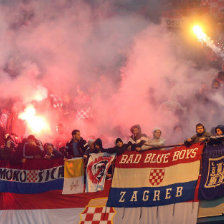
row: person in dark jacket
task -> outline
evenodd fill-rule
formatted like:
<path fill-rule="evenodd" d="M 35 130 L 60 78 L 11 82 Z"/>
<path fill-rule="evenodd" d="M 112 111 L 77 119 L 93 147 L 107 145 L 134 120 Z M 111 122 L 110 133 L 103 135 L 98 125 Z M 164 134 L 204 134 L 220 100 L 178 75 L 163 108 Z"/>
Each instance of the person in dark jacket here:
<path fill-rule="evenodd" d="M 133 125 L 130 130 L 132 134 L 129 139 L 128 143 L 129 147 L 128 146 L 129 151 L 131 149 L 132 151 L 137 150 L 135 151 L 140 151 L 143 145 L 145 145 L 148 139 L 146 135 L 144 134 L 142 134 L 140 125 Z"/>
<path fill-rule="evenodd" d="M 26 138 L 28 139 L 24 139 L 23 142 L 18 145 L 18 151 L 21 155 L 22 153 L 22 161 L 23 163 L 26 162 L 26 159 L 38 159 L 43 157 L 44 151 L 42 143 L 32 135 L 30 135 Z"/>
<path fill-rule="evenodd" d="M 66 156 L 68 159 L 76 157 L 83 157 L 84 154 L 88 146 L 87 142 L 80 136 L 80 131 L 78 130 L 73 130 L 72 133 L 72 139 L 67 143 L 65 149 L 66 147 Z"/>
<path fill-rule="evenodd" d="M 14 155 L 16 150 L 16 146 L 15 142 L 14 142 L 12 137 L 8 134 L 6 134 L 5 137 L 5 144 L 4 146 L 0 148 L 0 159 L 3 160 L 9 160 L 14 157 L 12 156 Z"/>
<path fill-rule="evenodd" d="M 92 153 L 98 153 L 104 151 L 102 141 L 100 138 L 97 138 L 94 143 L 94 149 Z"/>
<path fill-rule="evenodd" d="M 224 125 L 219 125 L 215 127 L 215 131 L 217 137 L 218 136 L 224 135 Z"/>
<path fill-rule="evenodd" d="M 126 151 L 128 147 L 128 144 L 124 144 L 121 138 L 117 138 L 115 141 L 115 146 L 112 148 L 105 149 L 104 152 L 111 153 L 117 153 L 115 154 L 120 155 Z M 107 174 L 106 173 L 107 179 L 108 179 L 112 178 L 114 173 L 115 165 L 115 159 L 109 168 Z"/>
<path fill-rule="evenodd" d="M 53 145 L 54 144 L 46 143 L 45 142 L 44 149 L 44 155 L 45 153 L 44 158 L 47 159 L 52 159 L 59 158 L 63 158 L 63 157 L 62 153 L 55 149 Z"/>
<path fill-rule="evenodd" d="M 213 135 L 210 139 L 209 144 L 215 146 L 220 145 L 224 145 L 224 137 L 222 137 L 224 134 L 224 125 L 219 125 L 215 127 L 215 134 L 214 138 Z"/>
<path fill-rule="evenodd" d="M 196 126 L 196 134 L 194 135 L 190 138 L 189 138 L 185 141 L 185 145 L 190 145 L 196 143 L 203 142 L 207 140 L 208 140 L 211 135 L 210 133 L 206 132 L 206 130 L 203 124 L 199 123 Z"/>
<path fill-rule="evenodd" d="M 121 138 L 117 138 L 115 141 L 115 146 L 111 148 L 105 149 L 104 151 L 108 153 L 117 153 L 115 154 L 120 155 L 126 150 L 127 150 L 128 145 L 123 143 L 122 139 Z"/>
<path fill-rule="evenodd" d="M 95 141 L 91 139 L 88 142 L 88 147 L 85 152 L 83 156 L 85 164 L 89 163 L 88 162 L 88 160 L 90 156 L 90 154 L 95 153 L 105 152 L 105 149 L 103 149 L 102 144 L 102 140 L 99 138 L 98 137 Z"/>

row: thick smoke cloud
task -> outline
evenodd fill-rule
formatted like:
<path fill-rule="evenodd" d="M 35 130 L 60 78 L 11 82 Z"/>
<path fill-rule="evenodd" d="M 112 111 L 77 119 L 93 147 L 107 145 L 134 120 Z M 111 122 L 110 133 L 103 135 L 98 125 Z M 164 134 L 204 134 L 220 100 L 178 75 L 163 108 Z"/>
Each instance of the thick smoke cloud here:
<path fill-rule="evenodd" d="M 85 137 L 94 136 L 103 136 L 109 143 L 117 135 L 128 135 L 130 126 L 136 123 L 142 125 L 143 131 L 150 135 L 152 130 L 156 127 L 161 127 L 166 138 L 171 138 L 172 128 L 177 124 L 182 123 L 186 132 L 191 133 L 196 122 L 203 121 L 211 127 L 215 122 L 221 122 L 208 115 L 207 105 L 202 102 L 195 102 L 195 95 L 200 89 L 203 82 L 210 82 L 215 71 L 211 68 L 199 69 L 187 54 L 187 50 L 181 37 L 168 32 L 160 17 L 163 1 L 139 1 L 135 0 L 117 1 L 81 1 L 59 0 L 55 1 L 33 0 L 27 1 L 0 1 L 0 76 L 1 99 L 14 99 L 15 104 L 26 104 L 34 98 L 36 91 L 40 88 L 46 88 L 49 94 L 53 93 L 64 100 L 68 107 L 79 109 L 88 107 L 90 104 L 93 117 L 90 121 L 79 120 L 72 116 L 65 119 L 62 112 L 54 116 L 54 111 L 48 111 L 48 115 L 53 121 L 58 120 L 63 123 L 69 133 L 73 128 L 79 128 Z M 82 102 L 83 98 L 87 103 Z"/>

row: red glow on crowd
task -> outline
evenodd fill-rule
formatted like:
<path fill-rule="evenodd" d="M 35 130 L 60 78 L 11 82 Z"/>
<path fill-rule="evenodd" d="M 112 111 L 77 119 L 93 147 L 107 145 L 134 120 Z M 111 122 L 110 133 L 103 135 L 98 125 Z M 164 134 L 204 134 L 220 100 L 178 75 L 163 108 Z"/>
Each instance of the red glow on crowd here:
<path fill-rule="evenodd" d="M 25 108 L 24 112 L 21 112 L 18 117 L 20 119 L 25 121 L 28 129 L 30 133 L 39 135 L 39 134 L 44 132 L 45 133 L 50 132 L 50 126 L 46 119 L 43 116 L 39 115 L 36 114 L 36 110 L 32 104 L 30 104 Z"/>

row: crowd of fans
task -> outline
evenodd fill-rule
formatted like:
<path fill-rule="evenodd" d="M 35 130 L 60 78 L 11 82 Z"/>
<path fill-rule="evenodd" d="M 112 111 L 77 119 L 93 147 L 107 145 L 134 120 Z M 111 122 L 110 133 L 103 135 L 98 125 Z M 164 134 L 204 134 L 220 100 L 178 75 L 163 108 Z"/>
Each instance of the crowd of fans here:
<path fill-rule="evenodd" d="M 72 136 L 70 141 L 66 143 L 66 145 L 60 148 L 56 148 L 53 144 L 49 143 L 44 144 L 33 135 L 30 135 L 18 143 L 13 135 L 5 135 L 5 144 L 0 149 L 0 160 L 7 160 L 11 163 L 22 164 L 26 163 L 27 159 L 44 159 L 48 160 L 58 158 L 66 160 L 78 157 L 82 157 L 84 160 L 85 168 L 92 153 L 98 153 L 103 152 L 112 153 L 116 153 L 116 155 L 120 155 L 126 151 L 139 151 L 137 152 L 148 150 L 169 150 L 171 147 L 184 145 L 188 147 L 195 143 L 204 142 L 208 144 L 216 146 L 219 145 L 224 145 L 224 125 L 219 125 L 213 129 L 213 135 L 207 132 L 203 124 L 199 123 L 196 126 L 196 134 L 177 145 L 165 145 L 166 140 L 161 137 L 162 133 L 160 129 L 154 129 L 152 138 L 150 138 L 145 134 L 142 133 L 140 125 L 133 125 L 130 130 L 131 134 L 126 144 L 121 138 L 116 138 L 114 147 L 108 148 L 104 148 L 101 138 L 94 139 L 90 139 L 87 141 L 82 138 L 79 130 L 73 130 L 71 134 Z M 114 162 L 106 174 L 107 178 L 112 178 L 115 165 Z"/>
<path fill-rule="evenodd" d="M 147 135 L 142 133 L 140 125 L 135 125 L 130 128 L 131 135 L 127 143 L 124 143 L 121 138 L 116 138 L 114 147 L 108 148 L 104 148 L 101 138 L 94 139 L 96 140 L 90 139 L 87 141 L 82 138 L 79 130 L 73 130 L 71 134 L 72 136 L 71 140 L 64 146 L 60 148 L 56 149 L 53 144 L 49 143 L 44 144 L 33 135 L 29 135 L 29 136 L 18 143 L 12 135 L 5 135 L 5 143 L 0 150 L 0 160 L 7 160 L 25 163 L 27 159 L 45 159 L 64 158 L 64 160 L 79 157 L 83 157 L 86 164 L 91 153 L 98 153 L 102 152 L 115 153 L 118 155 L 122 154 L 125 151 L 141 151 L 154 149 L 155 150 L 166 150 L 175 145 L 165 146 L 165 139 L 161 138 L 162 133 L 160 129 L 155 129 L 153 132 L 153 137 L 149 138 Z M 184 145 L 188 147 L 192 144 L 200 142 L 206 142 L 207 144 L 218 145 L 224 145 L 224 126 L 220 125 L 214 128 L 214 135 L 207 132 L 203 124 L 199 123 L 196 126 L 196 134 L 177 145 Z"/>

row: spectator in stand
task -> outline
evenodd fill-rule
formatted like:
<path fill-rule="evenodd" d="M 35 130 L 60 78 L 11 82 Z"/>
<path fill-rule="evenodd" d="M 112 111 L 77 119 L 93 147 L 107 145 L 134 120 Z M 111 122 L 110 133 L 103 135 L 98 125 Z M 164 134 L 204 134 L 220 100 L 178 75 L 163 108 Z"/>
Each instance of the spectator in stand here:
<path fill-rule="evenodd" d="M 111 148 L 105 149 L 104 152 L 111 153 L 116 153 L 118 155 L 122 154 L 125 150 L 127 150 L 128 145 L 123 143 L 122 139 L 121 138 L 117 138 L 115 141 L 115 146 Z"/>
<path fill-rule="evenodd" d="M 94 144 L 95 140 L 94 139 L 90 139 L 89 141 L 88 139 L 88 148 L 90 151 L 94 150 Z"/>
<path fill-rule="evenodd" d="M 86 159 L 88 158 L 90 153 L 94 153 L 95 148 L 94 143 L 95 141 L 93 139 L 89 139 L 91 140 L 88 140 L 88 146 L 84 154 L 83 158 Z"/>
<path fill-rule="evenodd" d="M 41 142 L 42 141 L 37 140 L 34 135 L 29 135 L 27 139 L 24 139 L 24 141 L 18 145 L 18 153 L 19 151 L 22 155 L 22 161 L 23 163 L 26 162 L 26 159 L 38 159 L 43 157 L 44 151 L 43 146 Z"/>
<path fill-rule="evenodd" d="M 216 136 L 219 136 L 224 135 L 224 125 L 219 125 L 215 127 Z"/>
<path fill-rule="evenodd" d="M 88 163 L 88 160 L 91 154 L 94 153 L 99 153 L 105 150 L 103 149 L 102 144 L 102 140 L 99 138 L 98 137 L 95 141 L 91 139 L 88 142 L 88 148 L 87 148 L 83 157 L 84 159 L 85 169 Z"/>
<path fill-rule="evenodd" d="M 4 146 L 0 148 L 0 159 L 5 160 L 11 160 L 9 159 L 13 158 L 13 154 L 14 154 L 16 149 L 16 145 L 12 138 L 9 134 L 6 134 L 5 137 L 5 144 Z"/>
<path fill-rule="evenodd" d="M 115 146 L 112 148 L 104 149 L 104 152 L 111 153 L 117 153 L 115 154 L 120 155 L 127 149 L 128 145 L 123 143 L 123 142 L 121 138 L 117 138 L 115 141 Z M 106 173 L 107 179 L 111 179 L 113 177 L 115 165 L 115 159 L 109 168 L 107 174 Z"/>
<path fill-rule="evenodd" d="M 224 134 L 224 125 L 219 125 L 215 127 L 215 137 L 211 137 L 210 142 L 209 140 L 209 144 L 213 145 L 214 146 L 220 145 L 224 145 L 224 138 L 222 137 Z M 218 138 L 215 138 L 216 137 Z"/>
<path fill-rule="evenodd" d="M 164 140 L 161 136 L 162 133 L 161 130 L 157 128 L 158 129 L 154 129 L 153 133 L 153 137 L 152 139 L 148 139 L 148 140 L 145 145 L 142 146 L 142 150 L 145 150 L 153 148 L 162 148 L 160 147 L 165 145 L 165 138 Z"/>
<path fill-rule="evenodd" d="M 83 157 L 84 154 L 88 146 L 87 142 L 80 136 L 80 131 L 78 130 L 73 130 L 72 133 L 72 139 L 67 143 L 65 149 L 66 147 L 66 156 L 68 159 L 78 157 Z"/>
<path fill-rule="evenodd" d="M 62 153 L 55 149 L 53 145 L 54 144 L 46 143 L 45 142 L 44 149 L 44 155 L 45 153 L 44 158 L 47 159 L 52 159 L 59 158 L 63 158 L 63 157 Z"/>
<path fill-rule="evenodd" d="M 98 137 L 95 141 L 91 139 L 91 140 L 88 141 L 88 147 L 86 151 L 85 152 L 84 156 L 82 157 L 87 158 L 88 158 L 91 153 L 97 153 L 104 152 L 105 150 L 104 148 L 103 150 L 102 144 L 102 140 L 99 138 Z"/>
<path fill-rule="evenodd" d="M 15 151 L 16 149 L 16 144 L 12 137 L 10 136 L 12 135 L 6 134 L 5 137 L 6 138 L 5 141 L 5 147 L 4 148 L 11 151 Z"/>
<path fill-rule="evenodd" d="M 202 123 L 198 123 L 196 126 L 196 134 L 190 138 L 189 138 L 185 141 L 185 145 L 189 146 L 190 145 L 192 144 L 206 141 L 211 135 L 210 133 L 206 132 L 206 130 L 203 124 Z"/>
<path fill-rule="evenodd" d="M 103 151 L 104 150 L 103 147 L 102 140 L 99 138 L 97 138 L 94 143 L 94 153 L 98 153 Z"/>
<path fill-rule="evenodd" d="M 144 134 L 142 134 L 140 125 L 133 125 L 130 130 L 132 134 L 129 139 L 128 144 L 128 150 L 130 150 L 135 151 L 133 150 L 140 151 L 142 147 L 142 146 L 146 145 L 145 144 L 148 140 L 147 136 Z"/>

